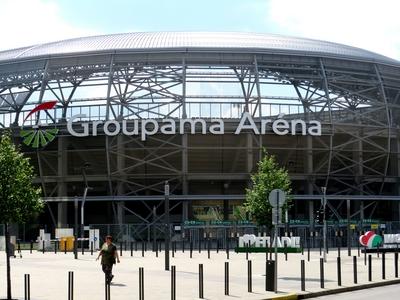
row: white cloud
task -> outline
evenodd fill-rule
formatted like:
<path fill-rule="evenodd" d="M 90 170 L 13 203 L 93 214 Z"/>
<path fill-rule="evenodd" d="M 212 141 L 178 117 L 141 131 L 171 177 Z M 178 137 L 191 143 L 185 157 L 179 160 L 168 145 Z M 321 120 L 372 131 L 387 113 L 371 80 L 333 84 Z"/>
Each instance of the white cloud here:
<path fill-rule="evenodd" d="M 373 0 L 338 0 L 332 1 L 310 0 L 297 1 L 283 0 L 270 0 L 268 3 L 267 18 L 267 24 L 273 24 L 281 33 L 336 42 L 362 48 L 382 54 L 393 58 L 400 59 L 400 20 L 399 16 L 400 6 L 400 1 L 392 0 L 381 1 Z"/>
<path fill-rule="evenodd" d="M 43 0 L 0 0 L 0 7 L 1 17 L 0 22 L 1 26 L 0 33 L 1 39 L 0 50 L 3 50 L 31 45 L 46 42 L 50 42 L 69 38 L 99 34 L 95 30 L 88 28 L 82 28 L 74 25 L 63 19 L 58 6 L 56 2 Z"/>

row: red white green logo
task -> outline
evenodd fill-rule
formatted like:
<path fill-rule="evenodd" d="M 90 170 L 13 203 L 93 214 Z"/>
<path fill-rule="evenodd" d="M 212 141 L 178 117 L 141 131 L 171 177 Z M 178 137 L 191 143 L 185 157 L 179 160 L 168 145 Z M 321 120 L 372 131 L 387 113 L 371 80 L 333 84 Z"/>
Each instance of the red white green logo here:
<path fill-rule="evenodd" d="M 35 125 L 30 129 L 21 129 L 20 135 L 23 139 L 24 144 L 33 148 L 40 148 L 45 146 L 55 139 L 58 132 L 58 128 L 45 128 L 41 127 L 40 122 Z M 40 104 L 33 109 L 25 118 L 23 123 L 32 115 L 38 112 L 42 111 L 46 111 L 54 108 L 57 102 L 58 101 L 51 101 L 45 102 Z"/>
<path fill-rule="evenodd" d="M 379 235 L 375 234 L 375 232 L 373 231 L 367 231 L 364 235 L 360 236 L 359 241 L 361 245 L 370 248 L 374 248 L 380 246 L 382 243 L 382 237 Z"/>

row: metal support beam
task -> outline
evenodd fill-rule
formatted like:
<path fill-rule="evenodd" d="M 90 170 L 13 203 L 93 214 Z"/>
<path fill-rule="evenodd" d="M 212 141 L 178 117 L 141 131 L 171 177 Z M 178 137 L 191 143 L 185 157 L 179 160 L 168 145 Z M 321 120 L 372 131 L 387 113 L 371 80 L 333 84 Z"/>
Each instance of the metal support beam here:
<path fill-rule="evenodd" d="M 113 80 L 114 66 L 114 57 L 115 56 L 111 55 L 110 60 L 110 64 L 108 78 L 107 93 L 106 97 L 107 101 L 106 112 L 106 120 L 107 122 L 110 118 L 111 102 L 111 89 Z M 113 196 L 113 188 L 111 178 L 111 171 L 110 150 L 110 145 L 109 147 L 110 142 L 109 139 L 110 139 L 108 135 L 106 135 L 105 138 L 106 157 L 107 161 L 107 171 L 109 190 L 109 194 Z"/>

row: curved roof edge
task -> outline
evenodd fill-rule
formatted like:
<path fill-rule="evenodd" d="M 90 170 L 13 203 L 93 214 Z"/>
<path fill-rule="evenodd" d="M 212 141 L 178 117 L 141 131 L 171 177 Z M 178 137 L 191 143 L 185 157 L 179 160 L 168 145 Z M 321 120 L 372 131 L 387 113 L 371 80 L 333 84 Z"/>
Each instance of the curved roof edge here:
<path fill-rule="evenodd" d="M 143 52 L 166 51 L 199 50 L 207 52 L 219 50 L 223 53 L 227 50 L 234 51 L 264 52 L 268 53 L 275 52 L 284 53 L 290 55 L 311 55 L 332 57 L 342 59 L 354 59 L 363 61 L 374 62 L 399 66 L 400 61 L 366 50 L 346 45 L 325 41 L 268 34 L 235 32 L 136 32 L 75 38 L 2 51 L 0 51 L 0 62 L 15 62 L 50 56 L 58 56 L 88 53 L 101 53 L 115 51 Z"/>

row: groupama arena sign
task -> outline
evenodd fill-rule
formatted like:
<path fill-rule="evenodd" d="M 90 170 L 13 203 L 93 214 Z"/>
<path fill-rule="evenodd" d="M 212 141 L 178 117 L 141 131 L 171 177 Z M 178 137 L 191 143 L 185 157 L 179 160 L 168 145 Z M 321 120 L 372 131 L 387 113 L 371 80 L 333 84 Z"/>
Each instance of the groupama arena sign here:
<path fill-rule="evenodd" d="M 149 136 L 161 133 L 165 135 L 182 134 L 186 133 L 193 134 L 204 134 L 221 135 L 225 133 L 225 119 L 206 119 L 198 118 L 176 119 L 169 118 L 159 119 L 110 120 L 106 121 L 99 120 L 87 122 L 81 122 L 81 120 L 87 118 L 86 114 L 75 114 L 67 122 L 67 130 L 70 135 L 77 137 L 97 136 L 100 132 L 108 136 L 115 136 L 121 134 L 129 136 L 140 136 L 141 140 L 145 141 Z M 244 131 L 252 131 L 255 135 L 266 134 L 271 132 L 279 136 L 290 135 L 302 135 L 321 136 L 321 123 L 316 120 L 305 121 L 300 119 L 294 119 L 288 120 L 284 119 L 284 114 L 280 114 L 274 119 L 268 119 L 254 120 L 253 116 L 248 112 L 244 112 L 234 132 L 237 135 Z M 22 129 L 21 134 L 24 143 L 35 148 L 43 147 L 53 140 L 58 132 L 56 128 L 50 129 L 37 125 L 27 130 Z M 24 124 L 28 117 L 38 112 L 52 109 L 56 106 L 56 101 L 41 103 L 31 111 L 24 120 Z M 189 130 L 184 129 L 189 126 Z"/>
<path fill-rule="evenodd" d="M 80 129 L 78 132 L 73 126 L 76 120 L 88 117 L 84 114 L 78 114 L 73 116 L 68 120 L 67 127 L 68 132 L 73 136 L 80 137 L 95 136 L 100 132 L 104 132 L 105 135 L 114 136 L 121 134 L 131 136 L 140 136 L 142 141 L 145 141 L 147 137 L 159 133 L 167 135 L 190 133 L 195 134 L 199 133 L 206 134 L 221 135 L 225 133 L 225 124 L 223 119 L 212 119 L 206 120 L 201 118 L 191 119 L 178 119 L 166 118 L 158 120 L 154 119 L 117 120 L 84 122 L 79 123 Z M 271 131 L 278 135 L 304 135 L 321 136 L 321 122 L 313 120 L 307 123 L 301 119 L 287 120 L 283 119 L 284 115 L 280 114 L 277 119 L 262 119 L 258 126 L 249 112 L 244 112 L 233 134 L 237 135 L 246 130 L 251 130 L 256 135 L 265 134 Z M 189 132 L 184 130 L 187 124 L 190 128 Z"/>

